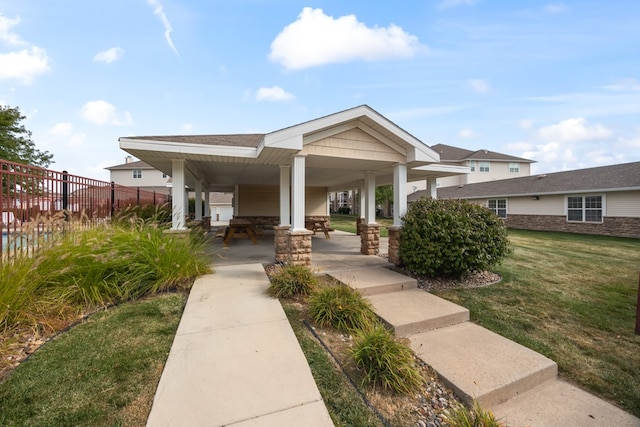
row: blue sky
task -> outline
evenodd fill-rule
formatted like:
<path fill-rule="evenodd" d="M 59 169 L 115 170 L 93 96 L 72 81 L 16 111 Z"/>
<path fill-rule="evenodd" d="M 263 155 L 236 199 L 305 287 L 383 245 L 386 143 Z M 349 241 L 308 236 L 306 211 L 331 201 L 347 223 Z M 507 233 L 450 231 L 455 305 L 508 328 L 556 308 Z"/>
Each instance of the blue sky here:
<path fill-rule="evenodd" d="M 427 144 L 443 143 L 473 150 L 486 149 L 537 160 L 532 173 L 543 173 L 640 160 L 640 2 L 633 0 L 551 2 L 492 0 L 377 1 L 153 0 L 0 0 L 0 103 L 21 109 L 38 148 L 54 153 L 53 168 L 100 179 L 109 179 L 105 167 L 123 163 L 126 154 L 118 148 L 117 137 L 138 135 L 206 134 L 270 132 L 365 103 Z"/>

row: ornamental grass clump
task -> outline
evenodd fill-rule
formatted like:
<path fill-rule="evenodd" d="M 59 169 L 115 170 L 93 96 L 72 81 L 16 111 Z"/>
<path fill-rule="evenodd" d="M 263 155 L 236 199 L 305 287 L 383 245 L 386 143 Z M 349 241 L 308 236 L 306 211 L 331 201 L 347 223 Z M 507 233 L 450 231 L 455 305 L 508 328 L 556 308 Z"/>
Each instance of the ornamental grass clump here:
<path fill-rule="evenodd" d="M 412 351 L 406 343 L 395 338 L 384 326 L 380 325 L 374 328 L 362 332 L 355 338 L 351 353 L 357 367 L 361 369 L 364 374 L 362 381 L 363 386 L 379 387 L 386 391 L 390 391 L 399 394 L 409 395 L 421 388 L 425 381 L 421 370 L 416 362 Z"/>
<path fill-rule="evenodd" d="M 423 198 L 412 203 L 404 217 L 399 249 L 401 259 L 407 269 L 416 274 L 434 277 L 460 277 L 468 273 L 484 271 L 499 263 L 509 252 L 509 244 L 506 226 L 497 215 L 485 207 L 462 200 L 436 200 Z"/>
<path fill-rule="evenodd" d="M 496 419 L 494 414 L 489 410 L 482 409 L 475 400 L 473 407 L 469 408 L 462 406 L 452 409 L 446 417 L 447 424 L 451 427 L 503 427 L 506 425 Z"/>
<path fill-rule="evenodd" d="M 276 270 L 270 277 L 270 285 L 267 290 L 267 294 L 276 298 L 283 298 L 287 299 L 299 297 L 306 297 L 310 295 L 317 286 L 317 278 L 308 267 L 301 265 L 286 265 Z"/>
<path fill-rule="evenodd" d="M 376 324 L 378 320 L 369 303 L 361 294 L 347 286 L 343 285 L 336 285 L 321 289 L 314 293 L 309 299 L 309 314 L 319 326 L 331 326 L 342 332 L 350 333 L 350 332 L 369 329 Z"/>

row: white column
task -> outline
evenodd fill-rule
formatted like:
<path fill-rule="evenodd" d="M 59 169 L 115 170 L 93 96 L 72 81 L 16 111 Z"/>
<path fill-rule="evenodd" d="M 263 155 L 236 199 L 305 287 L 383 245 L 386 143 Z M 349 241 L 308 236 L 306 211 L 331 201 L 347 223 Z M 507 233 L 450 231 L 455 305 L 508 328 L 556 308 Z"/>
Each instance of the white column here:
<path fill-rule="evenodd" d="M 237 183 L 234 188 L 233 199 L 233 216 L 235 217 L 239 216 L 239 186 Z"/>
<path fill-rule="evenodd" d="M 293 159 L 293 163 L 291 176 L 292 188 L 292 231 L 300 231 L 305 230 L 305 155 L 296 155 Z"/>
<path fill-rule="evenodd" d="M 359 213 L 358 213 L 360 218 L 364 218 L 366 214 L 366 193 L 365 189 L 364 180 L 360 180 L 359 183 L 359 189 L 358 193 L 359 197 Z"/>
<path fill-rule="evenodd" d="M 291 165 L 280 165 L 280 226 L 287 226 L 291 225 L 291 198 L 290 193 L 291 171 Z"/>
<path fill-rule="evenodd" d="M 407 168 L 405 164 L 396 164 L 394 167 L 394 185 L 393 183 L 394 210 L 393 214 L 394 226 L 402 226 L 401 216 L 405 215 L 407 210 Z"/>
<path fill-rule="evenodd" d="M 185 230 L 185 219 L 186 215 L 185 210 L 185 204 L 186 200 L 185 193 L 185 160 L 181 159 L 173 159 L 172 164 L 172 230 Z"/>
<path fill-rule="evenodd" d="M 206 188 L 204 194 L 204 216 L 207 217 L 211 217 L 210 206 L 210 192 L 208 188 Z"/>
<path fill-rule="evenodd" d="M 365 176 L 365 198 L 366 202 L 365 217 L 365 224 L 376 224 L 376 220 L 375 215 L 376 211 L 375 200 L 375 172 L 367 172 Z"/>
<path fill-rule="evenodd" d="M 330 192 L 327 192 L 326 195 L 326 215 L 329 216 L 330 216 L 330 205 L 331 203 Z"/>
<path fill-rule="evenodd" d="M 430 194 L 430 198 L 437 199 L 437 180 L 436 178 L 432 178 L 427 181 L 428 189 Z"/>
<path fill-rule="evenodd" d="M 196 180 L 195 187 L 195 220 L 201 220 L 203 215 L 202 214 L 202 183 L 198 180 Z"/>

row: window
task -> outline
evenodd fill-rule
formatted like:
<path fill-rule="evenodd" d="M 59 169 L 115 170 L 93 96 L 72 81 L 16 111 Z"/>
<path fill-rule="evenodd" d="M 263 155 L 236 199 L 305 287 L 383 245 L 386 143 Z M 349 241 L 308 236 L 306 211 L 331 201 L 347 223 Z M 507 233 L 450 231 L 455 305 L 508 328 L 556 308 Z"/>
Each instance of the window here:
<path fill-rule="evenodd" d="M 567 221 L 580 222 L 602 222 L 603 214 L 603 209 L 602 196 L 569 196 L 567 199 Z"/>
<path fill-rule="evenodd" d="M 474 161 L 469 161 L 469 165 L 470 169 L 471 172 L 475 172 L 476 168 L 476 162 Z"/>
<path fill-rule="evenodd" d="M 507 203 L 506 199 L 489 199 L 487 207 L 494 212 L 498 217 L 503 218 L 507 218 Z"/>
<path fill-rule="evenodd" d="M 479 171 L 482 172 L 489 172 L 490 170 L 490 162 L 479 162 Z"/>
<path fill-rule="evenodd" d="M 133 175 L 133 179 L 141 179 L 142 177 L 142 170 L 140 169 L 133 169 L 132 171 Z"/>
<path fill-rule="evenodd" d="M 167 174 L 166 173 L 162 173 L 162 178 L 167 178 Z"/>
<path fill-rule="evenodd" d="M 519 173 L 520 171 L 520 164 L 518 163 L 509 163 L 509 172 L 512 173 Z"/>

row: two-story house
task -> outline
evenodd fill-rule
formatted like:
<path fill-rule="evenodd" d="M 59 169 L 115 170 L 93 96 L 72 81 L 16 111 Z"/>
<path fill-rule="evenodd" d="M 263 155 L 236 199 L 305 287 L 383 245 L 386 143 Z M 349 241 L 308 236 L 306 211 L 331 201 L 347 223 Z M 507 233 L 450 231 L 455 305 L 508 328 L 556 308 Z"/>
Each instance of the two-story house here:
<path fill-rule="evenodd" d="M 125 157 L 125 163 L 107 168 L 110 172 L 110 181 L 116 184 L 129 187 L 134 187 L 149 191 L 154 191 L 159 194 L 171 195 L 172 185 L 172 178 L 166 174 L 154 168 L 142 161 L 134 160 L 132 156 Z M 213 221 L 227 221 L 233 216 L 232 199 L 233 195 L 229 193 L 210 192 L 209 197 L 209 203 L 211 215 Z M 194 197 L 192 193 L 190 197 Z"/>
<path fill-rule="evenodd" d="M 530 176 L 532 160 L 486 150 L 478 150 L 474 151 L 442 144 L 437 144 L 430 147 L 439 154 L 442 163 L 452 165 L 469 167 L 470 173 L 438 178 L 436 187 L 441 188 L 497 180 Z M 426 182 L 412 183 L 407 192 L 411 193 L 426 189 Z"/>

